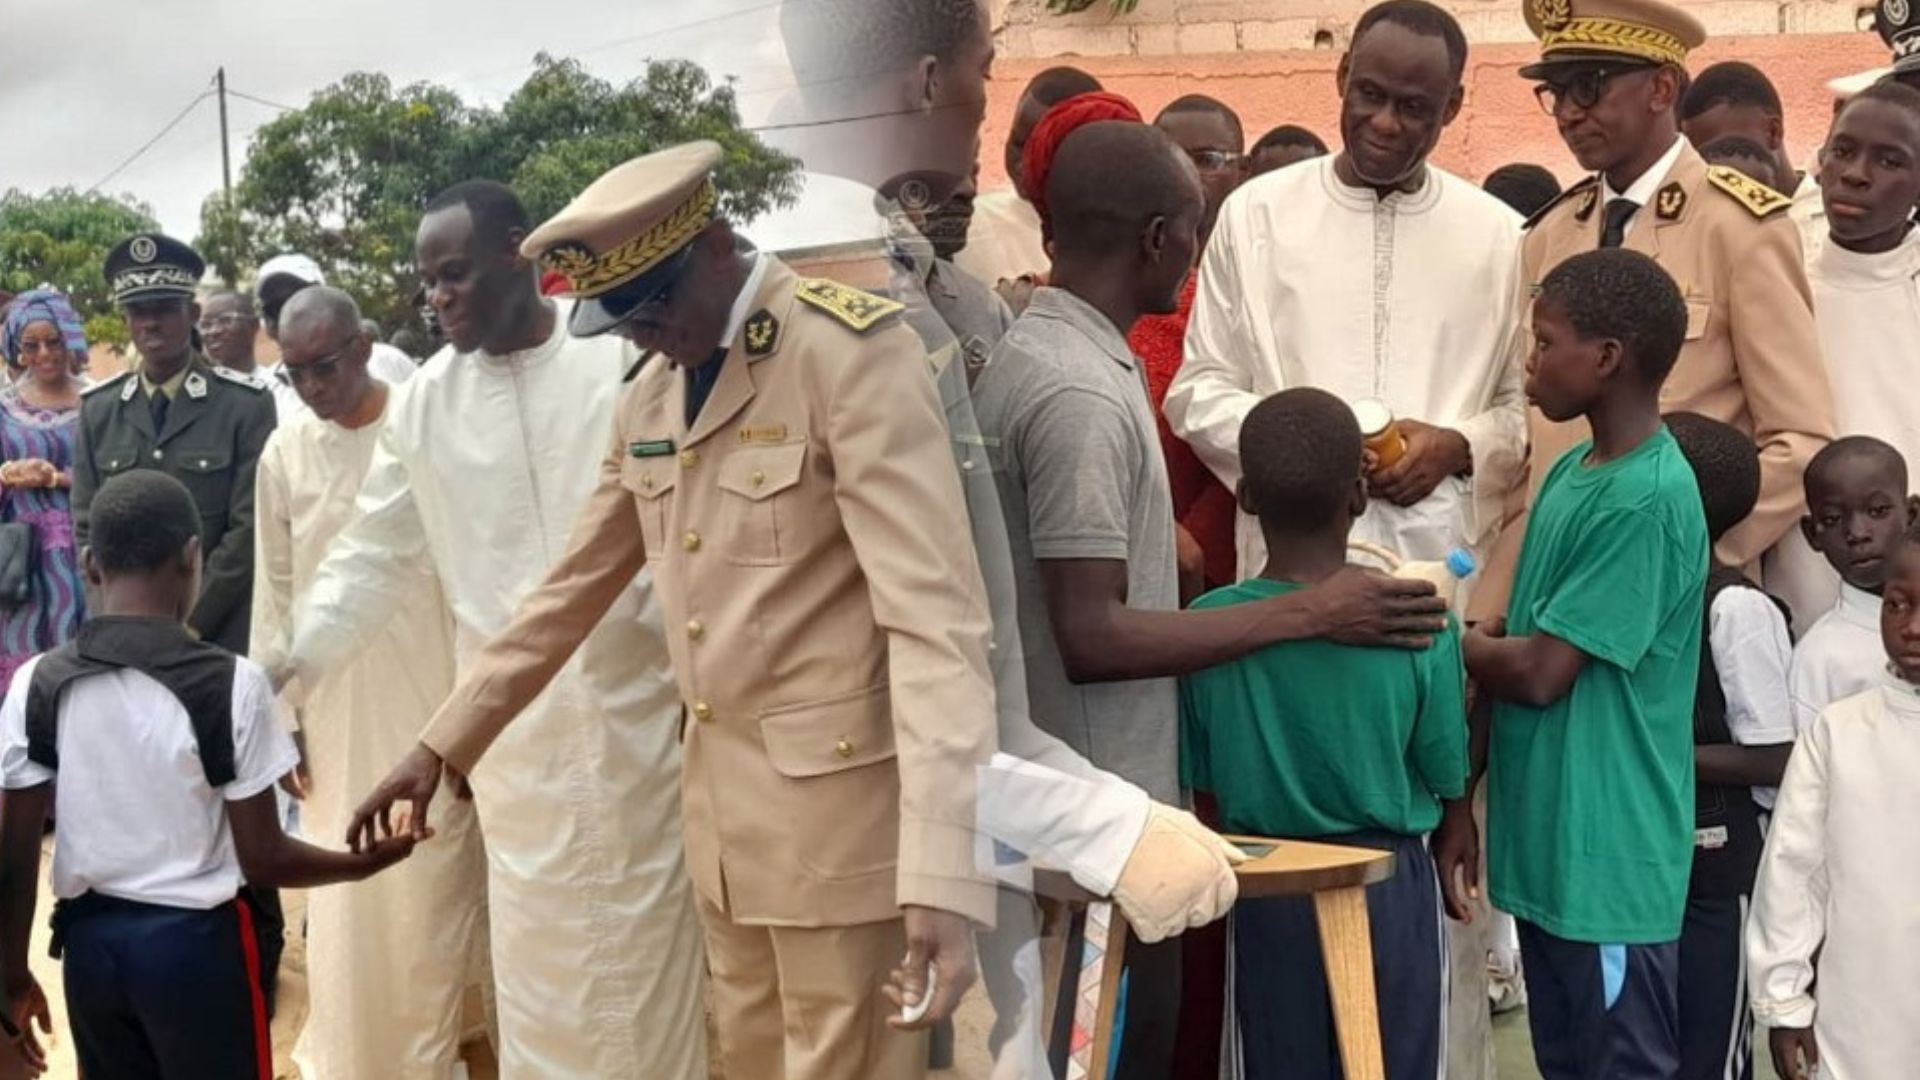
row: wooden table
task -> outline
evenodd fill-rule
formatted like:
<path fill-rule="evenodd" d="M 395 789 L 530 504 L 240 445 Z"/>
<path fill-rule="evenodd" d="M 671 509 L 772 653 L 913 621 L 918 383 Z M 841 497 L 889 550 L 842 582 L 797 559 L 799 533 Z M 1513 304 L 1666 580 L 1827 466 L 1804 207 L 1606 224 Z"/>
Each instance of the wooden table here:
<path fill-rule="evenodd" d="M 1312 896 L 1344 1071 L 1349 1080 L 1385 1080 L 1365 887 L 1391 877 L 1395 858 L 1390 852 L 1304 841 L 1228 836 L 1245 849 L 1272 849 L 1236 868 L 1241 899 L 1308 895 Z M 1034 876 L 1037 893 L 1069 904 L 1070 924 L 1056 961 L 1060 976 L 1048 1023 L 1053 1058 L 1066 1080 L 1105 1080 L 1129 928 L 1116 906 L 1088 893 L 1062 874 L 1041 871 Z"/>

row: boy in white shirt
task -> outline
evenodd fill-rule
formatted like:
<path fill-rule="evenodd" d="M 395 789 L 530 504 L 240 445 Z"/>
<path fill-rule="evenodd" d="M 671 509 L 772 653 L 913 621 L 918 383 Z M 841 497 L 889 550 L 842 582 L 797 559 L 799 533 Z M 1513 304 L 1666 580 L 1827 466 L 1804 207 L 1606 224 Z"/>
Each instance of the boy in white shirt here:
<path fill-rule="evenodd" d="M 1694 709 L 1695 841 L 1686 910 L 1680 941 L 1679 1010 L 1682 1061 L 1677 1080 L 1750 1079 L 1752 1026 L 1742 959 L 1744 922 L 1762 847 L 1762 806 L 1769 808 L 1791 752 L 1794 733 L 1788 689 L 1792 645 L 1784 606 L 1752 583 L 1740 569 L 1715 562 L 1706 581 L 1705 623 Z M 1695 475 L 1711 541 L 1716 542 L 1752 514 L 1760 492 L 1760 452 L 1752 439 L 1734 427 L 1694 413 L 1674 413 L 1664 419 Z"/>
<path fill-rule="evenodd" d="M 54 955 L 62 959 L 65 994 L 81 1071 L 88 1077 L 193 1077 L 197 1080 L 269 1080 L 273 1076 L 266 1003 L 247 887 L 307 887 L 363 879 L 410 854 L 410 836 L 382 839 L 358 854 L 325 851 L 291 839 L 280 828 L 273 789 L 298 761 L 291 738 L 276 720 L 268 677 L 260 666 L 191 637 L 183 621 L 198 594 L 201 560 L 197 510 L 187 489 L 166 473 L 133 470 L 110 480 L 96 493 L 85 570 L 100 602 L 94 617 L 68 645 L 33 658 L 19 670 L 0 709 L 0 874 L 0 960 L 9 1018 L 47 1020 L 46 1000 L 27 967 L 43 828 L 51 807 L 59 811 L 52 870 Z"/>
<path fill-rule="evenodd" d="M 1875 687 L 1825 707 L 1801 736 L 1788 767 L 1767 841 L 1745 943 L 1756 1018 L 1773 1028 L 1770 1037 L 1775 1070 L 1785 1080 L 1865 1080 L 1911 1076 L 1920 1057 L 1920 1026 L 1914 1022 L 1920 987 L 1920 863 L 1911 857 L 1912 838 L 1920 828 L 1920 648 L 1920 533 L 1910 528 L 1887 554 L 1877 659 L 1884 666 Z"/>
<path fill-rule="evenodd" d="M 1801 531 L 1813 549 L 1822 555 L 1842 579 L 1836 604 L 1806 632 L 1796 649 L 1790 681 L 1796 731 L 1804 732 L 1823 708 L 1878 684 L 1886 663 L 1880 643 L 1880 596 L 1887 571 L 1887 555 L 1904 531 L 1920 519 L 1920 498 L 1909 496 L 1907 462 L 1893 446 L 1874 437 L 1850 436 L 1832 443 L 1813 458 L 1803 478 L 1809 512 L 1801 521 Z"/>

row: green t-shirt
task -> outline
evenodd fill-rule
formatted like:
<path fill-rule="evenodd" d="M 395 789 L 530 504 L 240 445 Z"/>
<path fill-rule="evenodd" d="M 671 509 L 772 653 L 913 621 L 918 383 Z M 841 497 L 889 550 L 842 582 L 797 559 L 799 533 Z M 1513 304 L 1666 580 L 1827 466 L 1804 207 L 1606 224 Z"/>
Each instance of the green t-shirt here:
<path fill-rule="evenodd" d="M 1584 465 L 1591 441 L 1571 449 L 1554 464 L 1535 502 L 1522 549 L 1508 615 L 1509 635 L 1548 634 L 1578 648 L 1589 658 L 1567 696 L 1544 708 L 1500 702 L 1492 719 L 1488 819 L 1493 904 L 1564 939 L 1605 944 L 1653 944 L 1679 938 L 1693 850 L 1694 795 L 1692 715 L 1710 550 L 1697 483 L 1674 438 L 1663 428 L 1640 447 L 1598 468 Z"/>
<path fill-rule="evenodd" d="M 1215 794 L 1228 831 L 1305 838 L 1372 830 L 1415 836 L 1432 830 L 1441 817 L 1440 799 L 1462 796 L 1468 771 L 1463 671 L 1457 626 L 1451 626 L 1426 652 L 1351 647 L 1319 639 L 1285 642 L 1181 680 L 1181 766 L 1183 787 Z M 1298 591 L 1298 584 L 1256 579 L 1208 593 L 1191 605 L 1196 609 L 1218 608 Z"/>

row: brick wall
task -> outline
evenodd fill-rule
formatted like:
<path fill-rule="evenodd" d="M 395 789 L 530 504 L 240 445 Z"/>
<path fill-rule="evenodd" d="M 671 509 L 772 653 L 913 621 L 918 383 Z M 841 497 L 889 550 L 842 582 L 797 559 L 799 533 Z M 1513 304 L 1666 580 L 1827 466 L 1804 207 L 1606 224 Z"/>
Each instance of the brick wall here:
<path fill-rule="evenodd" d="M 999 152 L 1020 90 L 1032 75 L 1053 63 L 1073 63 L 1097 75 L 1108 88 L 1132 98 L 1148 116 L 1183 93 L 1204 93 L 1222 99 L 1241 113 L 1250 141 L 1279 123 L 1302 123 L 1338 147 L 1338 104 L 1333 72 L 1354 20 L 1368 4 L 1354 0 L 1141 0 L 1137 13 L 1116 20 L 1103 0 L 1076 16 L 1047 15 L 1042 0 L 1000 0 L 994 5 L 999 47 L 982 162 L 984 188 L 1005 184 Z M 1689 4 L 1715 36 L 1689 62 L 1694 71 L 1723 59 L 1744 59 L 1766 70 L 1783 97 L 1789 148 L 1795 161 L 1804 163 L 1825 135 L 1832 107 L 1825 81 L 1887 63 L 1887 51 L 1874 34 L 1856 29 L 1851 0 L 1797 0 L 1781 4 L 1751 0 L 1711 0 Z M 1434 158 L 1439 165 L 1474 180 L 1510 161 L 1533 161 L 1571 179 L 1579 171 L 1517 70 L 1538 56 L 1514 1 L 1447 0 L 1474 42 L 1465 78 L 1468 99 L 1461 115 L 1445 134 Z"/>
<path fill-rule="evenodd" d="M 1107 0 L 1096 0 L 1088 10 L 1068 17 L 1046 13 L 1044 0 L 998 0 L 994 5 L 1002 56 L 1011 59 L 1074 55 L 1089 57 L 1205 55 L 1240 51 L 1337 50 L 1345 46 L 1354 22 L 1369 4 L 1368 0 L 1141 0 L 1133 14 L 1112 16 Z M 1680 0 L 1718 37 L 1788 34 L 1846 34 L 1872 25 L 1860 21 L 1855 0 Z M 1444 0 L 1442 5 L 1455 13 L 1474 44 L 1524 43 L 1531 40 L 1516 0 Z"/>

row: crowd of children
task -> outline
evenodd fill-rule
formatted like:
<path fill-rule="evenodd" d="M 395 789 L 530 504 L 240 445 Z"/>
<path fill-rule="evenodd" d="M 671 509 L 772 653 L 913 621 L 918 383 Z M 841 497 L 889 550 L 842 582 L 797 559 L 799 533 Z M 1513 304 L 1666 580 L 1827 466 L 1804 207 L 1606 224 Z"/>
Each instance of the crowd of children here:
<path fill-rule="evenodd" d="M 1751 1076 L 1754 1017 L 1769 1029 L 1778 1074 L 1888 1077 L 1920 1060 L 1911 1013 L 1915 987 L 1911 864 L 1879 846 L 1890 825 L 1920 825 L 1911 783 L 1920 727 L 1920 511 L 1898 451 L 1874 438 L 1842 438 L 1812 462 L 1803 532 L 1845 582 L 1838 603 L 1793 648 L 1787 608 L 1734 567 L 1714 564 L 1711 545 L 1752 513 L 1760 488 L 1759 450 L 1736 428 L 1693 414 L 1660 415 L 1660 390 L 1686 336 L 1687 307 L 1670 277 L 1645 255 L 1614 249 L 1572 257 L 1544 279 L 1534 303 L 1528 397 L 1552 420 L 1585 417 L 1594 434 L 1550 470 L 1529 525 L 1507 620 L 1447 633 L 1424 655 L 1311 642 L 1283 643 L 1182 683 L 1182 781 L 1215 801 L 1221 825 L 1232 832 L 1353 842 L 1397 853 L 1395 876 L 1368 891 L 1388 1075 L 1431 1078 L 1439 1061 L 1446 973 L 1438 910 L 1464 916 L 1481 854 L 1469 796 L 1485 775 L 1492 903 L 1519 918 L 1535 1058 L 1547 1077 Z M 1261 576 L 1200 598 L 1197 607 L 1230 605 L 1303 588 L 1345 565 L 1350 525 L 1365 506 L 1362 437 L 1349 409 L 1322 391 L 1295 388 L 1268 399 L 1244 423 L 1242 507 L 1258 516 L 1270 555 Z M 1235 995 L 1245 1076 L 1340 1075 L 1309 908 L 1290 900 L 1246 901 L 1234 913 Z"/>

